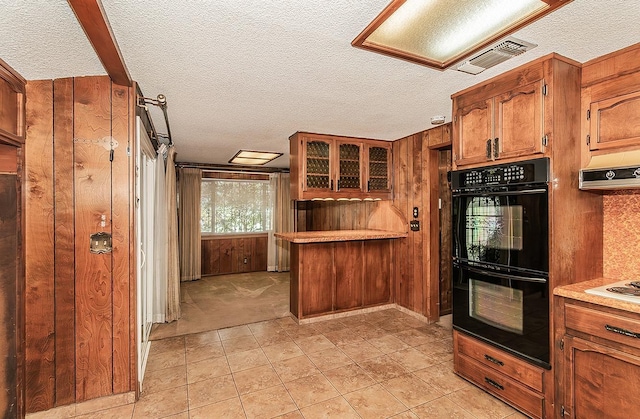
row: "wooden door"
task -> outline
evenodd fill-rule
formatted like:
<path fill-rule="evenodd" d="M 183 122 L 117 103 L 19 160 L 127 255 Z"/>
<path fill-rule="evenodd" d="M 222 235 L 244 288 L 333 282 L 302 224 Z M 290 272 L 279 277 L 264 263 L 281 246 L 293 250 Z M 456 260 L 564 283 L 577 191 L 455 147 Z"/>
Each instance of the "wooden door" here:
<path fill-rule="evenodd" d="M 333 165 L 331 159 L 331 150 L 333 146 L 333 141 L 324 139 L 308 137 L 304 139 L 302 146 L 303 156 L 302 162 L 303 162 L 302 178 L 303 182 L 303 191 L 307 192 L 331 192 L 333 188 L 333 180 L 332 176 L 333 170 Z"/>
<path fill-rule="evenodd" d="M 565 336 L 565 374 L 566 390 L 564 404 L 566 414 L 573 418 L 596 418 L 625 419 L 637 417 L 638 410 L 637 395 L 640 391 L 640 357 L 603 345 L 586 341 L 579 338 Z"/>
<path fill-rule="evenodd" d="M 544 152 L 543 137 L 543 91 L 544 81 L 540 81 L 523 86 L 502 94 L 495 98 L 495 127 L 493 147 L 494 158 L 504 158 L 525 156 Z"/>
<path fill-rule="evenodd" d="M 362 306 L 363 290 L 363 241 L 347 241 L 345 242 L 335 242 L 335 249 L 336 286 L 335 305 L 335 310 L 339 310 L 356 308 Z"/>
<path fill-rule="evenodd" d="M 590 134 L 589 144 L 590 150 L 609 149 L 628 146 L 637 146 L 640 142 L 640 91 L 611 98 L 591 103 L 590 106 Z"/>
<path fill-rule="evenodd" d="M 16 418 L 21 416 L 19 388 L 21 378 L 18 345 L 21 344 L 18 337 L 20 319 L 18 313 L 20 308 L 18 299 L 20 275 L 21 269 L 18 264 L 24 261 L 19 255 L 19 221 L 18 182 L 16 174 L 1 173 L 0 178 L 0 264 L 2 268 L 0 272 L 0 330 L 2 338 L 0 342 L 0 374 L 2 378 L 2 387 L 0 393 L 0 411 L 4 412 L 4 418 Z M 4 172 L 4 161 L 0 170 Z M 6 157 L 2 151 L 1 158 Z"/>
<path fill-rule="evenodd" d="M 336 177 L 335 192 L 341 195 L 359 196 L 363 189 L 363 143 L 339 141 L 335 142 L 336 158 Z"/>
<path fill-rule="evenodd" d="M 491 149 L 493 136 L 492 124 L 493 122 L 492 115 L 493 103 L 492 99 L 487 99 L 455 110 L 455 116 L 456 120 L 454 128 L 454 157 L 457 166 L 484 162 L 492 159 Z"/>

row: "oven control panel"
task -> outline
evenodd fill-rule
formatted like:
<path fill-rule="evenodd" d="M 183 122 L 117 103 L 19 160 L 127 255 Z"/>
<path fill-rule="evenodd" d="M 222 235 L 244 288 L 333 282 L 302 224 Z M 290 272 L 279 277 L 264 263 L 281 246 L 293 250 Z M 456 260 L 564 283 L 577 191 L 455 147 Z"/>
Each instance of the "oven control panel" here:
<path fill-rule="evenodd" d="M 548 181 L 549 177 L 549 160 L 546 158 L 542 158 L 509 164 L 495 165 L 452 172 L 451 177 L 452 185 L 452 189 L 481 187 L 484 186 L 505 185 L 535 183 L 543 183 Z"/>

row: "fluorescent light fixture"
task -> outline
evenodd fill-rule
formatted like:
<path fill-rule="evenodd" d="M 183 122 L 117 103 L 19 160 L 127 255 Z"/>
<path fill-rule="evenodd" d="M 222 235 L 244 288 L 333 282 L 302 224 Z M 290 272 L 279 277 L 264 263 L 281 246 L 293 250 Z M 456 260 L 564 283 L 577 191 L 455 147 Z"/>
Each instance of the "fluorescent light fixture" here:
<path fill-rule="evenodd" d="M 393 0 L 354 40 L 353 46 L 403 59 L 437 69 L 444 70 L 501 38 L 548 14 L 572 0 L 459 0 L 455 2 L 444 0 Z"/>
<path fill-rule="evenodd" d="M 235 164 L 246 165 L 263 165 L 283 155 L 283 153 L 270 152 L 254 151 L 244 150 L 240 150 L 235 154 L 233 158 L 229 160 L 229 163 Z"/>

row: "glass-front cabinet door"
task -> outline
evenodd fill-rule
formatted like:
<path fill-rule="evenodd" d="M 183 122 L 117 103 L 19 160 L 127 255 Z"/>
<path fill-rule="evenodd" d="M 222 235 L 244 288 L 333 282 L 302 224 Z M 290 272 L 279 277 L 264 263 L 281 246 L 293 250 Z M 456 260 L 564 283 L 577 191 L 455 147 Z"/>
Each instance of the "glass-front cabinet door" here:
<path fill-rule="evenodd" d="M 332 183 L 331 172 L 332 166 L 330 156 L 332 142 L 315 139 L 305 142 L 305 154 L 306 158 L 304 162 L 306 167 L 304 173 L 306 174 L 305 185 L 305 190 L 317 190 L 330 191 L 333 187 Z"/>
<path fill-rule="evenodd" d="M 391 188 L 391 178 L 390 174 L 391 164 L 391 151 L 390 147 L 368 145 L 367 149 L 368 165 L 368 175 L 366 191 L 372 193 L 380 192 L 381 193 L 388 193 Z"/>
<path fill-rule="evenodd" d="M 336 192 L 361 192 L 362 188 L 362 145 L 360 144 L 337 142 L 338 156 L 338 170 Z"/>

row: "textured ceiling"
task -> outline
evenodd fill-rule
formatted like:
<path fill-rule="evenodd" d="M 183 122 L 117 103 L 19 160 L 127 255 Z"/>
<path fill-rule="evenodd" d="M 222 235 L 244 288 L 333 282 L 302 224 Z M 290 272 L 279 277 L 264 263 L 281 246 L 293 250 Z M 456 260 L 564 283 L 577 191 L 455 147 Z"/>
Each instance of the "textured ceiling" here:
<path fill-rule="evenodd" d="M 351 47 L 350 43 L 387 4 L 389 0 L 228 0 L 194 1 L 154 0 L 102 0 L 106 12 L 132 78 L 138 82 L 147 97 L 166 94 L 171 129 L 180 162 L 225 163 L 240 149 L 249 149 L 284 152 L 271 166 L 288 167 L 288 136 L 297 130 L 392 140 L 429 128 L 431 115 L 444 115 L 451 121 L 451 94 L 545 54 L 555 52 L 582 62 L 640 41 L 640 0 L 576 0 L 513 35 L 537 44 L 537 48 L 475 76 L 450 70 L 442 72 Z M 65 1 L 0 0 L 0 56 L 28 80 L 100 74 L 105 72 Z M 160 133 L 164 126 L 160 113 L 153 114 Z"/>

